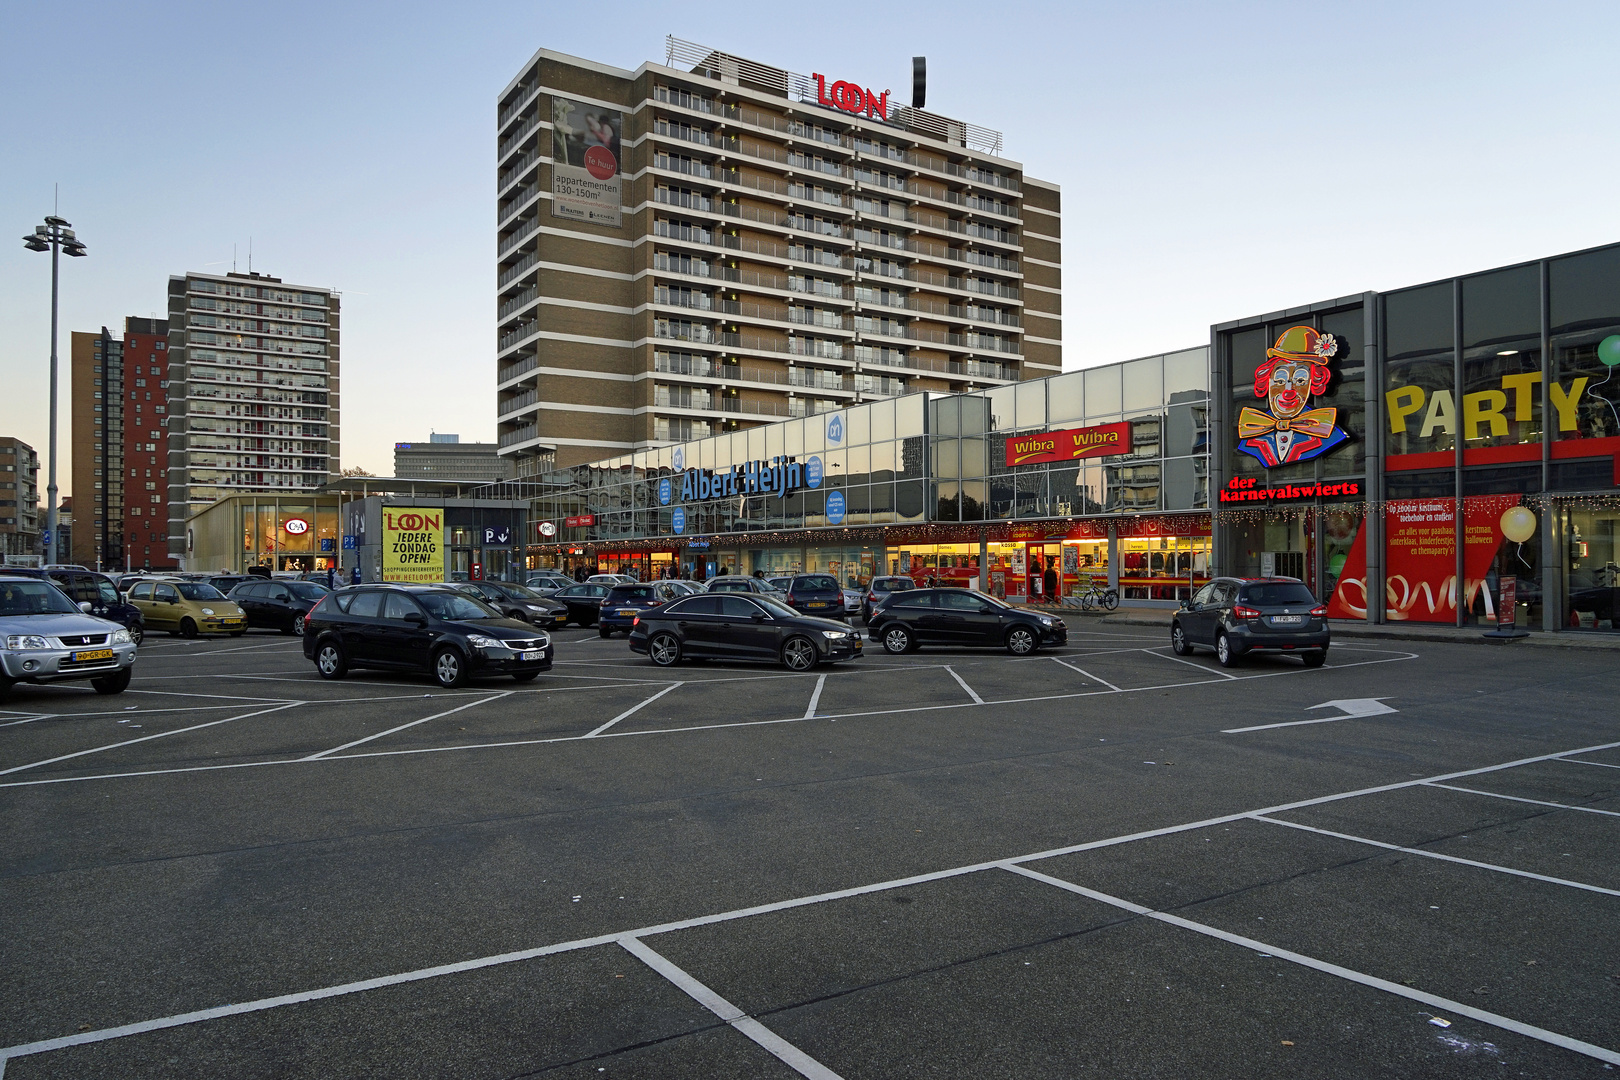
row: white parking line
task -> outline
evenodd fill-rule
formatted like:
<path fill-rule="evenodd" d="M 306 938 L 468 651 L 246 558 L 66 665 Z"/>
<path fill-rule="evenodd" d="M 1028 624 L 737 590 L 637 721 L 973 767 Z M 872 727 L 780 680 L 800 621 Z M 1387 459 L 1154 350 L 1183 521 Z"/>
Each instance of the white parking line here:
<path fill-rule="evenodd" d="M 1508 867 L 1380 841 L 1372 839 L 1319 828 L 1259 814 L 1251 814 L 1251 819 L 1365 845 L 1446 862 L 1463 865 L 1557 885 L 1613 896 L 1620 897 L 1620 890 L 1609 889 L 1576 881 L 1543 875 Z"/>
<path fill-rule="evenodd" d="M 1519 797 L 1481 790 L 1440 783 L 1433 783 L 1428 786 L 1459 792 L 1469 793 L 1499 799 L 1562 809 L 1602 815 L 1620 817 L 1620 812 L 1589 807 Z"/>
<path fill-rule="evenodd" d="M 1076 665 L 1054 656 L 1050 658 L 1055 662 L 1079 673 L 1087 678 L 1104 686 L 1115 692 L 1123 692 L 1121 688 L 1086 671 Z"/>
<path fill-rule="evenodd" d="M 364 744 L 424 723 L 512 695 L 513 691 L 498 691 L 492 695 L 416 720 L 352 741 L 330 749 L 312 754 L 302 759 L 306 761 L 318 760 L 359 745 Z"/>
<path fill-rule="evenodd" d="M 617 939 L 623 948 L 722 1020 L 802 1075 L 813 1080 L 842 1080 L 839 1076 L 782 1038 L 637 938 L 629 935 Z"/>
<path fill-rule="evenodd" d="M 966 682 L 952 667 L 947 665 L 944 669 L 961 687 L 970 697 L 975 704 L 981 705 L 985 704 L 984 699 L 970 686 Z"/>
<path fill-rule="evenodd" d="M 647 705 L 655 701 L 684 684 L 684 682 L 675 682 L 653 695 L 589 732 L 580 738 L 593 738 L 601 735 L 616 724 L 634 714 Z"/>
<path fill-rule="evenodd" d="M 288 702 L 279 705 L 209 722 L 83 750 L 27 764 L 0 770 L 2 776 L 80 757 L 211 727 L 274 712 L 304 704 L 304 702 Z"/>
<path fill-rule="evenodd" d="M 1146 654 L 1188 665 L 1198 670 L 1223 676 L 1229 679 L 1237 679 L 1239 676 L 1208 667 L 1202 664 L 1171 655 L 1167 656 L 1151 648 L 1145 648 L 1138 651 Z"/>
<path fill-rule="evenodd" d="M 828 675 L 824 673 L 818 677 L 803 718 L 808 719 L 814 718 L 819 701 Z"/>
<path fill-rule="evenodd" d="M 1164 912 L 1155 911 L 1116 897 L 1016 865 L 1003 865 L 1003 869 L 1143 917 L 1191 931 L 1394 995 L 1421 1003 L 1610 1063 L 1620 1064 L 1620 1053 L 1594 1044 L 1383 979 Z"/>
<path fill-rule="evenodd" d="M 1620 769 L 1620 765 L 1599 762 L 1580 760 L 1568 757 L 1559 759 L 1572 763 L 1615 769 Z"/>

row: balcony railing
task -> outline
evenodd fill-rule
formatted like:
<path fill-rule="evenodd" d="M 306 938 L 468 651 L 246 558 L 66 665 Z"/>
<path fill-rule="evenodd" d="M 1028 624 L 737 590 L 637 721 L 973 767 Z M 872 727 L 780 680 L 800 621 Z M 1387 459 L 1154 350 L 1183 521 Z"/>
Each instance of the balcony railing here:
<path fill-rule="evenodd" d="M 501 272 L 498 281 L 498 288 L 503 288 L 521 275 L 535 264 L 538 260 L 538 252 L 531 252 L 524 255 L 520 260 Z"/>
<path fill-rule="evenodd" d="M 504 383 L 538 367 L 538 356 L 529 355 L 511 364 L 505 365 L 498 370 L 498 383 Z"/>
<path fill-rule="evenodd" d="M 538 399 L 538 393 L 536 389 L 530 389 L 518 395 L 500 402 L 498 410 L 498 417 L 504 417 L 517 412 L 526 407 L 535 403 Z"/>
<path fill-rule="evenodd" d="M 537 438 L 537 425 L 529 424 L 509 432 L 502 434 L 499 438 L 499 446 L 503 448 L 522 442 Z"/>
<path fill-rule="evenodd" d="M 505 157 L 510 150 L 535 130 L 539 123 L 539 117 L 536 115 L 529 118 L 510 135 L 498 144 L 497 161 Z"/>
<path fill-rule="evenodd" d="M 498 352 L 503 351 L 535 332 L 537 325 L 533 320 L 519 326 L 508 333 L 501 336 L 498 343 Z"/>
<path fill-rule="evenodd" d="M 527 240 L 534 234 L 538 227 L 538 218 L 518 222 L 515 232 L 500 243 L 498 251 L 498 258 L 502 257 L 514 248 Z"/>
<path fill-rule="evenodd" d="M 537 297 L 537 287 L 531 287 L 501 304 L 498 310 L 498 320 L 531 302 Z"/>

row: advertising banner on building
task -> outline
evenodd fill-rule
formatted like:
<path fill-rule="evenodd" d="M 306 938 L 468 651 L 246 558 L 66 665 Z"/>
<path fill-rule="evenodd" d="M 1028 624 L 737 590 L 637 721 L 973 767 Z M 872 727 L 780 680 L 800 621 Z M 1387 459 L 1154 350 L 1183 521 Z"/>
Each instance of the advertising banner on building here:
<path fill-rule="evenodd" d="M 620 177 L 622 115 L 619 111 L 571 99 L 554 96 L 552 143 L 552 212 L 555 217 L 617 228 L 622 227 L 622 181 Z"/>
<path fill-rule="evenodd" d="M 443 545 L 443 510 L 439 508 L 422 509 L 384 506 L 382 510 L 383 534 L 381 572 L 382 580 L 392 582 L 432 583 L 445 580 Z"/>
<path fill-rule="evenodd" d="M 1008 467 L 1075 460 L 1081 458 L 1128 454 L 1132 448 L 1132 423 L 1126 421 L 1085 428 L 1060 430 L 1007 438 L 1006 443 L 1006 463 Z"/>

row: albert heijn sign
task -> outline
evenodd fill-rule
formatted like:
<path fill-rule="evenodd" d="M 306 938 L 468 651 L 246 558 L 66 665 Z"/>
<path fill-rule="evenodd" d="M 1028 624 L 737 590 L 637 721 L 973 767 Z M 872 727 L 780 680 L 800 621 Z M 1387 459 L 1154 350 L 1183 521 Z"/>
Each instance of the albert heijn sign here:
<path fill-rule="evenodd" d="M 887 120 L 889 91 L 885 90 L 880 96 L 869 89 L 848 81 L 836 81 L 828 85 L 825 76 L 818 73 L 811 76 L 816 82 L 818 104 L 857 115 L 862 114 Z"/>

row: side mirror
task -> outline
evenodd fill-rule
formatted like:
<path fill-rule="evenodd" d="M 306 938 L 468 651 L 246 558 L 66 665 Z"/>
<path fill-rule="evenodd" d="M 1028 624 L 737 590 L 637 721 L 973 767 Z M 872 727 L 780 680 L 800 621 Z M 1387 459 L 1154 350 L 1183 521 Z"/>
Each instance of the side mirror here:
<path fill-rule="evenodd" d="M 762 613 L 755 613 L 752 617 L 752 621 L 756 623 L 762 623 L 767 620 L 767 616 Z"/>
<path fill-rule="evenodd" d="M 82 613 L 88 614 L 92 612 L 94 606 L 89 602 L 79 602 L 77 606 Z"/>
<path fill-rule="evenodd" d="M 1179 610 L 1184 611 L 1188 611 L 1192 610 L 1192 604 L 1191 600 L 1182 600 L 1179 604 Z"/>
<path fill-rule="evenodd" d="M 419 612 L 408 612 L 404 618 L 405 622 L 418 626 L 425 626 L 427 622 L 426 616 Z"/>

